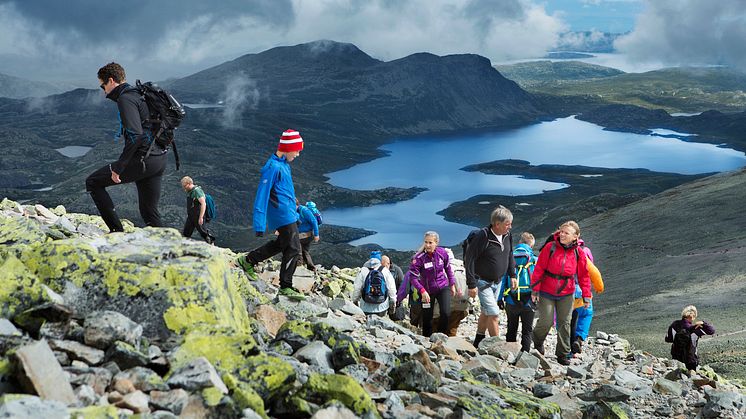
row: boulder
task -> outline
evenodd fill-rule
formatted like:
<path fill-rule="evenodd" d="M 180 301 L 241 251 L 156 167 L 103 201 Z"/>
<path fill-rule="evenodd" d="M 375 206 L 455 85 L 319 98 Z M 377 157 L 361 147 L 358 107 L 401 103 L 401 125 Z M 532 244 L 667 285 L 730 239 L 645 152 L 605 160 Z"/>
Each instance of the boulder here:
<path fill-rule="evenodd" d="M 24 386 L 29 390 L 37 394 L 42 398 L 48 400 L 55 400 L 68 405 L 74 404 L 77 399 L 61 367 L 54 356 L 46 341 L 42 340 L 19 348 L 15 353 Z"/>

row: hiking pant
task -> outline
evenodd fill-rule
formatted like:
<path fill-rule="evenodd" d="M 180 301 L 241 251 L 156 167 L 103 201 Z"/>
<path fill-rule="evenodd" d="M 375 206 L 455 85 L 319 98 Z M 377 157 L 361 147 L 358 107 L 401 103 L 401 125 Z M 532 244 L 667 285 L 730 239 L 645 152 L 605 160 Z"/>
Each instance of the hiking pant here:
<path fill-rule="evenodd" d="M 453 310 L 450 314 L 448 324 L 447 332 L 445 332 L 449 337 L 453 337 L 457 335 L 458 328 L 461 322 L 468 314 L 468 310 Z M 435 323 L 437 318 L 439 323 L 439 317 L 432 319 Z"/>
<path fill-rule="evenodd" d="M 191 237 L 195 229 L 196 229 L 201 236 L 207 243 L 212 244 L 215 240 L 215 236 L 210 233 L 207 227 L 208 222 L 205 220 L 201 226 L 198 221 L 201 207 L 199 205 L 195 205 L 187 209 L 187 219 L 185 222 L 182 233 L 183 237 Z"/>
<path fill-rule="evenodd" d="M 278 228 L 279 235 L 273 240 L 248 253 L 247 258 L 250 263 L 254 265 L 279 253 L 282 252 L 282 262 L 280 270 L 280 288 L 291 288 L 293 285 L 293 279 L 301 249 L 297 224 L 294 222 Z"/>
<path fill-rule="evenodd" d="M 543 296 L 540 297 L 536 310 L 538 318 L 533 333 L 533 339 L 534 347 L 538 349 L 542 349 L 547 335 L 552 326 L 555 313 L 556 313 L 556 325 L 558 334 L 557 339 L 557 345 L 555 349 L 555 354 L 558 360 L 567 357 L 571 350 L 570 343 L 570 331 L 574 294 L 569 294 L 571 295 L 560 297 L 557 301 Z"/>
<path fill-rule="evenodd" d="M 582 306 L 573 310 L 571 326 L 572 334 L 572 339 L 573 341 L 578 338 L 582 339 L 583 341 L 587 340 L 593 316 L 593 307 L 591 306 L 587 309 Z"/>
<path fill-rule="evenodd" d="M 440 314 L 438 327 L 436 331 L 442 333 L 447 333 L 448 329 L 450 314 L 450 308 L 451 292 L 450 287 L 446 287 L 435 292 L 430 294 L 431 303 L 429 308 L 422 308 L 422 324 L 423 336 L 429 337 L 433 333 L 433 329 L 432 325 L 433 321 L 434 300 L 437 300 L 440 310 Z"/>
<path fill-rule="evenodd" d="M 506 342 L 517 342 L 518 323 L 521 322 L 521 350 L 525 352 L 529 352 L 531 347 L 533 331 L 533 324 L 535 312 L 532 304 L 524 304 L 524 300 L 515 304 L 506 304 L 505 309 L 507 316 L 507 321 Z M 526 297 L 530 299 L 530 295 Z"/>
<path fill-rule="evenodd" d="M 161 217 L 158 208 L 161 191 L 161 179 L 166 167 L 167 153 L 159 155 L 151 155 L 146 161 L 145 172 L 140 161 L 140 155 L 135 155 L 128 165 L 120 175 L 121 184 L 135 182 L 138 193 L 139 210 L 142 218 L 147 226 L 162 227 Z M 111 232 L 124 231 L 121 221 L 118 216 L 113 202 L 106 188 L 117 184 L 112 181 L 110 165 L 107 164 L 89 175 L 86 180 L 86 191 L 89 192 L 102 218 Z"/>
<path fill-rule="evenodd" d="M 303 262 L 309 270 L 314 271 L 316 269 L 309 251 L 310 246 L 315 237 L 311 236 L 300 239 L 300 242 L 302 250 L 302 260 Z"/>

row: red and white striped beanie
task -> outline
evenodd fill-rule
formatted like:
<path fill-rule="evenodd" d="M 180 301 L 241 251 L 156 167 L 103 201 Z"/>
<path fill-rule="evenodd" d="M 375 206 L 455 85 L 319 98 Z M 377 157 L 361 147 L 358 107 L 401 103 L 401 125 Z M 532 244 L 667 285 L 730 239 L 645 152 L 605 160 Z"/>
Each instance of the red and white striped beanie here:
<path fill-rule="evenodd" d="M 290 152 L 301 151 L 303 148 L 303 140 L 298 131 L 292 129 L 288 129 L 282 133 L 278 146 L 278 151 L 283 152 Z"/>

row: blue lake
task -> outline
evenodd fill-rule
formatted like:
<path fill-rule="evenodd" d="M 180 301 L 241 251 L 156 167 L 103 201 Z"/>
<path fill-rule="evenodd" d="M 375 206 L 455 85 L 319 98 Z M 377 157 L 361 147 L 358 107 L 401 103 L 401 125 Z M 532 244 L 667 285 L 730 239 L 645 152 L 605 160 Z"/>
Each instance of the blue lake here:
<path fill-rule="evenodd" d="M 381 147 L 387 156 L 327 175 L 331 184 L 356 190 L 370 190 L 388 187 L 423 187 L 429 189 L 411 200 L 390 204 L 340 209 L 323 210 L 325 223 L 363 228 L 378 232 L 350 244 L 377 243 L 384 247 L 405 250 L 416 249 L 421 243 L 423 233 L 428 230 L 438 231 L 443 245 L 452 245 L 462 240 L 473 227 L 446 221 L 436 213 L 453 203 L 478 195 L 532 195 L 569 186 L 564 184 L 528 179 L 519 176 L 491 175 L 459 170 L 468 165 L 506 159 L 526 160 L 534 165 L 545 164 L 578 165 L 608 168 L 645 168 L 653 171 L 692 174 L 732 170 L 746 166 L 746 155 L 741 152 L 708 144 L 684 141 L 679 138 L 696 140 L 696 136 L 664 130 L 645 135 L 604 131 L 602 127 L 569 117 L 517 129 L 473 136 L 398 140 Z M 485 206 L 494 207 L 497 202 L 483 202 Z"/>

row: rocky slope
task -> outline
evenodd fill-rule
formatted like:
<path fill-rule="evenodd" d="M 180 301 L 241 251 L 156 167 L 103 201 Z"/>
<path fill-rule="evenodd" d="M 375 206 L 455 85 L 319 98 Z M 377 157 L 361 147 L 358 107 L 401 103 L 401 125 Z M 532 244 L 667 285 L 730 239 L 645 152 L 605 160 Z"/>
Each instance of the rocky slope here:
<path fill-rule="evenodd" d="M 553 356 L 519 352 L 519 347 L 498 337 L 485 339 L 476 349 L 470 343 L 477 313 L 470 314 L 455 338 L 437 334 L 426 340 L 405 323 L 377 317 L 366 318 L 348 299 L 356 269 L 321 268 L 316 277 L 300 267 L 293 282 L 308 295 L 303 303 L 276 296 L 276 261 L 264 265 L 261 273 L 248 276 L 233 265 L 233 252 L 179 237 L 175 230 L 126 227 L 127 232 L 105 235 L 100 218 L 3 200 L 0 206 L 0 417 L 84 417 L 113 418 L 137 413 L 144 417 L 246 417 L 383 418 L 608 417 L 733 417 L 746 415 L 744 391 L 736 382 L 728 382 L 706 366 L 689 378 L 678 363 L 637 350 L 617 335 L 598 332 L 568 368 L 558 365 Z M 547 348 L 554 346 L 551 334 Z"/>

